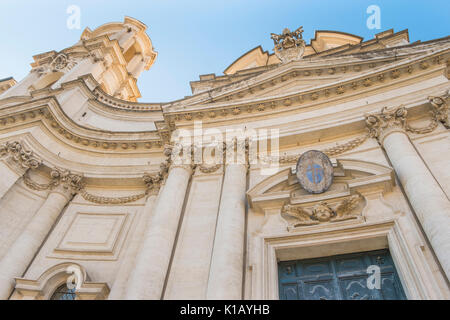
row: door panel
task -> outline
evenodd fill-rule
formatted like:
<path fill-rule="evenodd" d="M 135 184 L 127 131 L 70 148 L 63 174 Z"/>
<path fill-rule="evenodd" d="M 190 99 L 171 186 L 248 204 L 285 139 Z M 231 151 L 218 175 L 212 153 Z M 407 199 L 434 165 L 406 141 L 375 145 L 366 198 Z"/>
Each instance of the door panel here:
<path fill-rule="evenodd" d="M 392 259 L 388 250 L 375 251 L 304 260 L 279 262 L 279 277 L 280 299 L 300 300 L 402 300 L 406 298 Z M 380 289 L 368 288 L 367 279 L 373 273 L 367 274 L 367 268 L 372 265 L 380 267 Z"/>

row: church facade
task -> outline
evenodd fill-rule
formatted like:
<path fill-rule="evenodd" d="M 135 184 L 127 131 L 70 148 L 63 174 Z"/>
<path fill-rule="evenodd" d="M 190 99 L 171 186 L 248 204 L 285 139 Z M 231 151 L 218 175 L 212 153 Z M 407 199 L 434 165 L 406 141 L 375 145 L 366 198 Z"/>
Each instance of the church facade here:
<path fill-rule="evenodd" d="M 274 54 L 257 47 L 240 56 L 221 75 L 207 74 L 190 83 L 193 95 L 166 103 L 140 103 L 137 78 L 155 62 L 157 55 L 143 23 L 127 16 L 123 21 L 85 30 L 76 44 L 59 52 L 51 51 L 34 56 L 29 74 L 18 82 L 11 78 L 0 80 L 0 299 L 298 299 L 450 299 L 450 148 L 449 93 L 450 37 L 410 44 L 408 31 L 386 30 L 365 41 L 360 36 L 334 31 L 318 31 L 308 44 L 302 37 L 303 28 L 272 35 Z"/>

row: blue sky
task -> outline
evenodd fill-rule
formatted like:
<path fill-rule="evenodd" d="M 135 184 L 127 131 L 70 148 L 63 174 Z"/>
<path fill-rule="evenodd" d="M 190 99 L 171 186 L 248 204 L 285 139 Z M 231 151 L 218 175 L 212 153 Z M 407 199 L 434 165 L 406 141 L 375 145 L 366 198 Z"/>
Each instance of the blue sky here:
<path fill-rule="evenodd" d="M 2 44 L 0 55 L 0 78 L 12 76 L 19 81 L 29 72 L 33 55 L 52 50 L 61 50 L 75 43 L 79 38 L 83 29 L 88 26 L 92 29 L 107 22 L 122 21 L 125 15 L 139 19 L 148 26 L 148 33 L 158 54 L 158 58 L 152 68 L 142 74 L 138 81 L 142 95 L 141 102 L 164 102 L 178 99 L 191 94 L 189 81 L 198 80 L 198 75 L 210 73 L 222 74 L 223 70 L 239 56 L 260 44 L 264 49 L 272 51 L 273 43 L 269 36 L 271 32 L 280 33 L 285 26 L 294 29 L 302 25 L 305 31 L 303 35 L 307 42 L 313 37 L 315 30 L 334 30 L 352 33 L 361 36 L 366 40 L 373 38 L 375 33 L 392 28 L 396 31 L 409 29 L 411 41 L 420 40 L 424 41 L 450 35 L 450 1 L 446 0 L 368 0 L 298 0 L 294 1 L 272 0 L 128 0 L 124 1 L 110 0 L 0 0 L 0 25 Z M 365 24 L 369 15 L 365 12 L 369 5 L 378 5 L 381 10 L 381 30 L 369 30 Z M 69 16 L 66 12 L 69 5 L 78 5 L 81 10 L 81 29 L 67 29 L 66 22 Z"/>

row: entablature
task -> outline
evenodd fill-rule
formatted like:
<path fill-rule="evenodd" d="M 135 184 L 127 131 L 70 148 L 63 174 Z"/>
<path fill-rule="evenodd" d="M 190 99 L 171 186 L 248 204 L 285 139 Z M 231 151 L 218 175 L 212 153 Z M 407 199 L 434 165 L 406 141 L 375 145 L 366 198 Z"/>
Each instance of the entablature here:
<path fill-rule="evenodd" d="M 278 114 L 286 114 L 299 110 L 307 110 L 311 107 L 317 108 L 317 106 L 353 99 L 385 90 L 416 82 L 419 77 L 423 79 L 444 74 L 446 69 L 445 61 L 450 57 L 450 45 L 433 53 L 399 61 L 369 69 L 365 72 L 353 74 L 346 78 L 334 81 L 286 95 L 280 94 L 268 97 L 258 98 L 253 96 L 248 99 L 244 99 L 234 102 L 220 102 L 203 105 L 195 105 L 182 111 L 172 111 L 165 109 L 164 113 L 171 129 L 191 126 L 195 120 L 202 120 L 204 125 L 213 124 L 235 123 L 240 120 L 244 123 L 250 118 L 254 121 L 256 117 L 261 118 Z M 299 71 L 293 71 L 294 76 Z"/>
<path fill-rule="evenodd" d="M 403 46 L 350 54 L 345 56 L 327 57 L 319 57 L 305 58 L 299 61 L 295 61 L 288 64 L 270 68 L 265 72 L 256 75 L 246 79 L 213 89 L 179 100 L 164 105 L 165 112 L 178 112 L 183 111 L 187 108 L 202 104 L 208 104 L 219 101 L 225 101 L 238 100 L 246 95 L 260 92 L 264 86 L 268 87 L 272 86 L 277 82 L 284 82 L 290 77 L 308 77 L 314 74 L 323 75 L 342 75 L 346 73 L 356 72 L 359 73 L 381 67 L 386 64 L 398 62 L 400 60 L 420 56 L 424 57 L 432 54 L 438 51 L 444 51 L 449 48 L 450 38 L 446 38 L 428 42 Z M 246 70 L 249 74 L 252 69 Z"/>

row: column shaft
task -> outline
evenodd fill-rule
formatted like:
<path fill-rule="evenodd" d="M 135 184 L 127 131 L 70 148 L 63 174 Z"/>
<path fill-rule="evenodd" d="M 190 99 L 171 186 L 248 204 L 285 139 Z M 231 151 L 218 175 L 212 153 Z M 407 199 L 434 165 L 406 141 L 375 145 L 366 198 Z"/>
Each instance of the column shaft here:
<path fill-rule="evenodd" d="M 70 199 L 66 191 L 60 191 L 61 187 L 51 192 L 46 200 L 39 210 L 35 214 L 22 233 L 13 244 L 0 262 L 0 299 L 8 299 L 14 287 L 14 278 L 21 277 L 41 245 L 54 224 L 57 218 Z"/>
<path fill-rule="evenodd" d="M 420 222 L 446 274 L 448 279 L 450 279 L 450 202 L 434 178 L 417 152 L 406 134 L 402 132 L 393 132 L 385 137 L 383 141 L 383 145 L 410 202 L 415 211 Z"/>
<path fill-rule="evenodd" d="M 152 300 L 161 299 L 165 280 L 167 273 L 172 253 L 188 185 L 192 171 L 191 166 L 175 166 L 171 168 L 166 182 L 160 194 L 154 210 L 154 214 L 144 236 L 144 240 L 136 261 L 136 266 L 128 282 L 126 295 L 126 299 L 150 299 Z"/>
<path fill-rule="evenodd" d="M 1 177 L 0 184 L 0 200 L 5 195 L 16 182 L 16 181 L 22 177 L 26 170 L 25 169 L 20 172 L 17 170 L 12 170 L 5 162 L 1 161 L 0 162 L 0 173 Z"/>
<path fill-rule="evenodd" d="M 207 299 L 242 299 L 242 294 L 243 269 L 244 257 L 245 215 L 246 172 L 247 168 L 246 164 L 228 164 L 225 170 L 225 174 L 215 238 L 207 292 Z"/>

